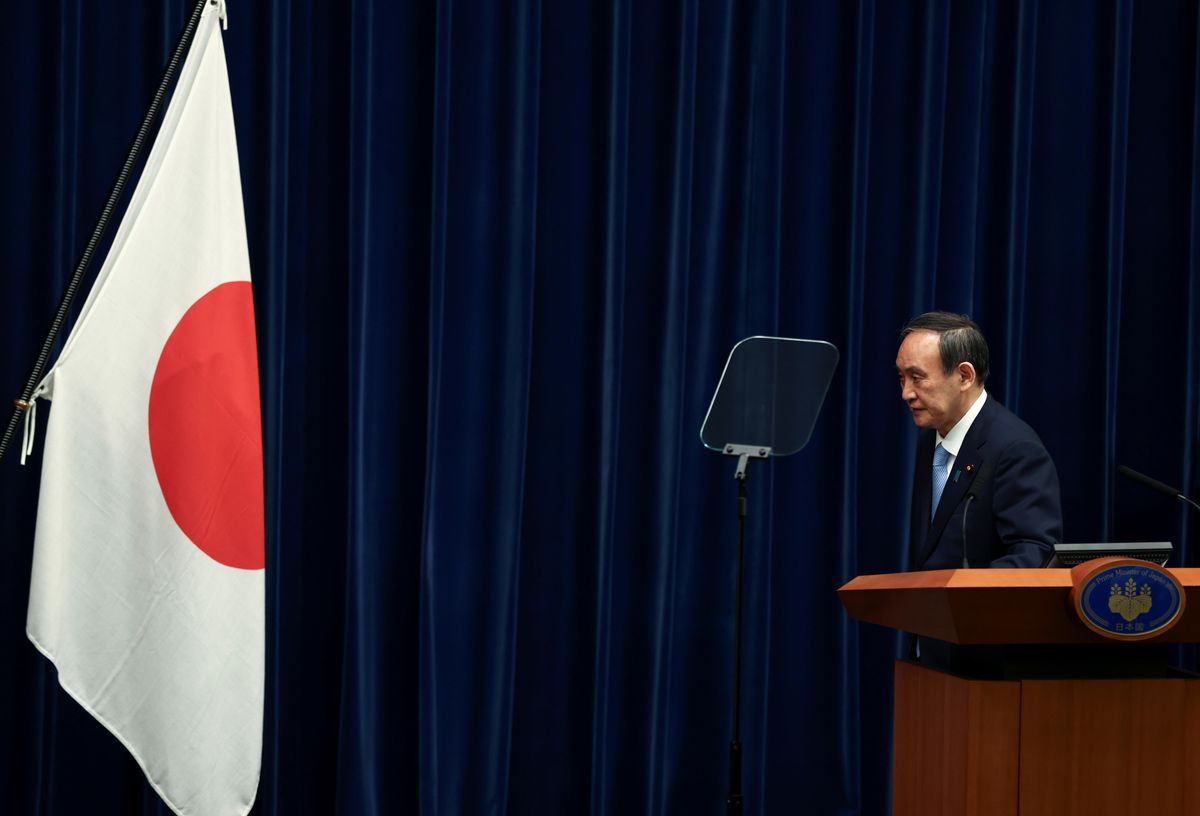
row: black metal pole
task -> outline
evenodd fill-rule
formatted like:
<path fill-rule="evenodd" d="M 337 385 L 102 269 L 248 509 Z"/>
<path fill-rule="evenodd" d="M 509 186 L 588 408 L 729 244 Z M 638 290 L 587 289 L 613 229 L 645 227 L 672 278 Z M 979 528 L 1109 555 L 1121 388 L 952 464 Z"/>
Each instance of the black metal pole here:
<path fill-rule="evenodd" d="M 216 5 L 216 0 L 198 0 L 192 12 L 167 65 L 155 94 L 138 130 L 133 143 L 107 199 L 99 219 L 87 243 L 57 310 L 50 329 L 19 398 L 14 401 L 14 411 L 0 440 L 0 458 L 2 458 L 22 416 L 29 407 L 33 392 L 41 380 L 47 361 L 83 278 L 88 271 L 97 246 L 101 241 L 149 134 L 157 119 L 162 102 L 174 78 L 180 63 L 190 46 L 204 8 L 209 3 Z"/>
<path fill-rule="evenodd" d="M 732 739 L 730 745 L 729 792 L 726 803 L 726 816 L 740 816 L 743 812 L 743 800 L 741 786 L 740 700 L 741 692 L 741 643 L 743 604 L 743 580 L 745 525 L 747 511 L 746 468 L 739 468 L 737 509 L 738 523 L 737 562 L 735 584 L 735 612 Z"/>

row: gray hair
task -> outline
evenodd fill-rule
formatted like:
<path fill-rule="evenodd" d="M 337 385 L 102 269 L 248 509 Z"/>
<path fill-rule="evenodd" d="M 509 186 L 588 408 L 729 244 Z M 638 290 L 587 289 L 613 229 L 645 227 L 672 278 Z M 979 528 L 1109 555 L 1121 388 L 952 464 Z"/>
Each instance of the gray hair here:
<path fill-rule="evenodd" d="M 938 345 L 944 373 L 949 374 L 963 361 L 973 365 L 979 385 L 984 385 L 989 374 L 989 352 L 987 343 L 978 325 L 965 315 L 942 311 L 933 311 L 914 317 L 901 330 L 901 340 L 916 331 L 931 331 L 938 335 Z"/>

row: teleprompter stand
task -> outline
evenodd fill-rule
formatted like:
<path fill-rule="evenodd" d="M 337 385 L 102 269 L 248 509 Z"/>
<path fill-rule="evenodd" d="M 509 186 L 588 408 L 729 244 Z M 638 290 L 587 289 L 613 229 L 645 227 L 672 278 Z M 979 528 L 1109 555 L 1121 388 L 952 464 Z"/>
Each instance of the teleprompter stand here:
<path fill-rule="evenodd" d="M 736 458 L 738 536 L 736 561 L 732 720 L 732 737 L 730 745 L 729 792 L 726 801 L 726 816 L 739 816 L 743 813 L 741 745 L 740 736 L 741 656 L 745 522 L 747 511 L 747 475 L 749 460 L 794 454 L 807 444 L 838 361 L 838 351 L 832 344 L 822 341 L 756 336 L 739 341 L 732 349 L 701 429 L 701 440 L 706 447 Z"/>

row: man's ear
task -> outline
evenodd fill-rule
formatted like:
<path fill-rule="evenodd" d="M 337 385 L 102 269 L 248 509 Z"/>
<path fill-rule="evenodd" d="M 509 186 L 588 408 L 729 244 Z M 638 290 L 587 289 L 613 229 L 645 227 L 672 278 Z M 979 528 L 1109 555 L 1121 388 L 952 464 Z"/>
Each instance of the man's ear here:
<path fill-rule="evenodd" d="M 975 369 L 971 363 L 966 361 L 958 363 L 957 372 L 960 379 L 960 386 L 965 389 L 974 385 L 977 380 Z"/>

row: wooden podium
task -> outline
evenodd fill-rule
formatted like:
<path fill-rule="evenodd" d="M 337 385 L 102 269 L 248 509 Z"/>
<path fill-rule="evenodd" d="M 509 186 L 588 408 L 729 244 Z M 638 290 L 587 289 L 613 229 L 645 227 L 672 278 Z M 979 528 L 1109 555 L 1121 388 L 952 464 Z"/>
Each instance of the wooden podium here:
<path fill-rule="evenodd" d="M 1058 667 L 1008 679 L 984 679 L 936 670 L 907 660 L 896 663 L 893 745 L 893 814 L 897 816 L 979 816 L 995 814 L 1034 816 L 1154 814 L 1160 816 L 1200 814 L 1200 678 L 1165 671 L 1158 676 L 1123 676 L 1123 649 L 1139 645 L 1112 641 L 1086 628 L 1069 605 L 1072 577 L 1069 569 L 977 569 L 860 576 L 837 590 L 850 617 L 958 645 L 1063 644 L 1062 650 L 1043 645 L 1039 654 L 1062 652 Z M 1151 642 L 1200 642 L 1200 569 L 1171 569 L 1185 590 L 1184 618 Z M 1108 644 L 1103 673 L 1088 665 L 1070 668 L 1073 644 Z"/>

